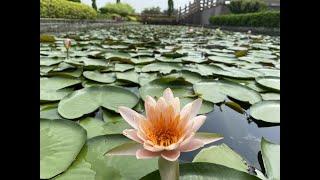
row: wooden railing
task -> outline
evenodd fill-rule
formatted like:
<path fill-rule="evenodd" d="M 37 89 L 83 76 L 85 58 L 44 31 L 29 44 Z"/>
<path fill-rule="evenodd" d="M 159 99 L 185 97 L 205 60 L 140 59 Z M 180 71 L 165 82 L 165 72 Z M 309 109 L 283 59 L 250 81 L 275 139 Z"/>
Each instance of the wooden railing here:
<path fill-rule="evenodd" d="M 194 0 L 194 2 L 193 3 L 189 2 L 188 6 L 186 3 L 185 7 L 180 7 L 178 13 L 177 17 L 179 21 L 180 20 L 190 16 L 191 15 L 195 13 L 200 12 L 207 9 L 214 7 L 218 5 L 224 5 L 226 1 L 227 0 Z"/>

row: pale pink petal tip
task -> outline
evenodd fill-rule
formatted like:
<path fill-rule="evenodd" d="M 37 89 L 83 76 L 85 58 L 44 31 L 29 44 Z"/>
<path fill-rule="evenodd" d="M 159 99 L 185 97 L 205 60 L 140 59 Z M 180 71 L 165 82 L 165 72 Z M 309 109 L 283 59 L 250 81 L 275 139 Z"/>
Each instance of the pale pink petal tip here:
<path fill-rule="evenodd" d="M 137 130 L 135 129 L 126 129 L 123 131 L 123 135 L 129 138 L 130 139 L 142 144 L 143 142 L 141 138 L 137 135 Z"/>
<path fill-rule="evenodd" d="M 163 96 L 167 102 L 171 102 L 174 98 L 174 96 L 172 90 L 169 88 L 165 89 L 165 91 L 163 92 Z"/>
<path fill-rule="evenodd" d="M 202 115 L 198 116 L 197 115 L 194 119 L 193 117 L 193 121 L 192 132 L 197 132 L 199 129 L 204 123 L 206 119 L 206 116 Z"/>
<path fill-rule="evenodd" d="M 175 161 L 179 158 L 180 154 L 180 151 L 178 150 L 172 150 L 170 151 L 165 151 L 161 152 L 161 156 L 165 159 L 169 161 Z"/>
<path fill-rule="evenodd" d="M 119 112 L 123 119 L 130 125 L 134 128 L 136 129 L 138 128 L 138 124 L 139 118 L 143 118 L 144 117 L 135 111 L 129 108 L 122 106 L 121 105 L 118 109 Z"/>

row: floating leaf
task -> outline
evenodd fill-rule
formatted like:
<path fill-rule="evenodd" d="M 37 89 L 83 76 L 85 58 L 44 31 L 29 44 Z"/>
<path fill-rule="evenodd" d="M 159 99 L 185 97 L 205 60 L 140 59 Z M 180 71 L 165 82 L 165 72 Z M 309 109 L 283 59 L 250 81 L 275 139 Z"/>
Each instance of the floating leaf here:
<path fill-rule="evenodd" d="M 40 89 L 40 101 L 57 101 L 62 99 L 72 92 L 74 90 L 71 88 L 67 88 L 63 89 L 57 90 L 52 90 Z"/>
<path fill-rule="evenodd" d="M 219 179 L 228 180 L 260 180 L 257 177 L 241 171 L 237 171 L 237 170 L 220 165 L 211 163 L 198 162 L 196 163 L 188 163 L 180 164 L 180 180 L 195 180 L 193 179 L 202 180 L 209 180 L 214 179 L 221 180 Z M 155 171 L 140 179 L 143 180 L 160 180 L 160 175 L 159 171 Z"/>
<path fill-rule="evenodd" d="M 86 145 L 77 159 L 77 162 L 73 164 L 67 171 L 58 176 L 62 179 L 81 179 L 86 177 L 90 180 L 123 179 L 129 180 L 134 179 L 139 179 L 149 173 L 157 169 L 157 159 L 138 160 L 133 156 L 104 156 L 105 152 L 114 148 L 131 140 L 121 135 L 107 135 L 105 136 L 100 136 L 92 138 L 88 140 Z M 127 169 L 124 172 L 123 169 Z M 94 172 L 94 176 L 92 175 Z"/>
<path fill-rule="evenodd" d="M 94 111 L 101 106 L 106 108 L 110 110 L 117 111 L 119 106 L 125 106 L 131 108 L 135 106 L 138 103 L 139 99 L 135 94 L 130 91 L 120 87 L 112 86 L 93 86 L 75 91 L 71 94 L 66 97 L 59 102 L 58 110 L 59 114 L 65 118 L 69 119 L 73 119 L 78 118 L 86 114 L 90 113 Z"/>
<path fill-rule="evenodd" d="M 130 69 L 134 69 L 134 66 L 129 64 L 115 64 L 114 69 L 114 71 L 120 72 L 124 72 L 130 70 Z"/>
<path fill-rule="evenodd" d="M 116 78 L 119 80 L 132 82 L 138 84 L 139 84 L 139 74 L 133 71 L 133 70 L 131 71 L 121 72 L 117 72 L 116 74 Z"/>
<path fill-rule="evenodd" d="M 263 160 L 263 162 L 266 172 L 268 179 L 280 180 L 280 145 L 275 144 L 268 141 L 264 138 L 262 138 L 261 143 L 261 152 Z"/>
<path fill-rule="evenodd" d="M 198 94 L 204 99 L 211 102 L 216 103 L 222 102 L 225 100 L 226 96 L 229 96 L 240 101 L 247 102 L 251 104 L 261 101 L 262 98 L 261 98 L 260 94 L 253 90 L 243 85 L 237 84 L 232 82 L 224 81 L 212 81 L 210 82 L 202 82 L 194 84 L 194 90 L 196 94 Z"/>
<path fill-rule="evenodd" d="M 265 76 L 263 77 L 258 77 L 256 78 L 256 82 L 260 85 L 266 88 L 268 88 L 278 92 L 280 92 L 280 79 L 279 77 Z"/>
<path fill-rule="evenodd" d="M 201 150 L 195 157 L 193 161 L 194 162 L 206 162 L 213 163 L 221 165 L 235 169 L 241 171 L 249 173 L 248 172 L 249 167 L 246 162 L 239 154 L 235 152 L 229 147 L 225 144 L 220 144 L 222 145 L 208 147 Z"/>
<path fill-rule="evenodd" d="M 111 83 L 115 81 L 116 80 L 115 73 L 101 73 L 97 71 L 84 71 L 82 75 L 88 79 L 98 82 L 103 83 Z"/>
<path fill-rule="evenodd" d="M 280 100 L 280 94 L 278 93 L 263 93 L 259 94 L 261 95 L 263 100 Z"/>
<path fill-rule="evenodd" d="M 280 123 L 280 101 L 262 101 L 252 105 L 250 108 L 250 115 L 254 118 L 258 120 L 260 120 L 272 123 Z"/>
<path fill-rule="evenodd" d="M 141 98 L 144 99 L 145 99 L 147 95 L 151 95 L 150 96 L 159 98 L 162 94 L 165 89 L 169 87 L 173 92 L 175 96 L 180 97 L 184 97 L 193 96 L 192 84 L 191 86 L 191 84 L 184 81 L 175 80 L 167 82 L 162 79 L 156 79 L 144 85 L 139 89 Z"/>
<path fill-rule="evenodd" d="M 81 80 L 73 78 L 57 77 L 52 77 L 48 78 L 40 78 L 40 89 L 47 90 L 56 90 L 63 89 L 63 88 L 75 85 L 81 83 Z"/>
<path fill-rule="evenodd" d="M 74 122 L 66 120 L 40 120 L 40 179 L 48 179 L 53 177 L 65 171 L 72 163 L 77 156 L 81 149 L 85 143 L 86 139 L 86 131 L 80 126 Z"/>
<path fill-rule="evenodd" d="M 176 71 L 180 70 L 182 68 L 181 65 L 182 64 L 170 63 L 166 63 L 156 62 L 158 63 L 154 63 L 146 65 L 140 70 L 143 72 L 159 72 L 163 74 L 168 74 L 175 70 Z"/>

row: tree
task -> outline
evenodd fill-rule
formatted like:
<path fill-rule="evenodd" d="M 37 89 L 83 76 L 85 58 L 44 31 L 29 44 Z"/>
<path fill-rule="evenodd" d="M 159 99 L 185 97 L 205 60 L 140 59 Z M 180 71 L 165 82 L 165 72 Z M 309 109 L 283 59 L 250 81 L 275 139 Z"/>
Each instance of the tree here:
<path fill-rule="evenodd" d="M 120 3 L 120 0 L 117 0 L 116 3 Z"/>
<path fill-rule="evenodd" d="M 171 16 L 173 14 L 174 8 L 173 0 L 168 0 L 168 11 L 167 11 L 169 16 Z"/>
<path fill-rule="evenodd" d="M 92 0 L 92 8 L 96 10 L 97 12 L 97 9 L 96 0 Z"/>

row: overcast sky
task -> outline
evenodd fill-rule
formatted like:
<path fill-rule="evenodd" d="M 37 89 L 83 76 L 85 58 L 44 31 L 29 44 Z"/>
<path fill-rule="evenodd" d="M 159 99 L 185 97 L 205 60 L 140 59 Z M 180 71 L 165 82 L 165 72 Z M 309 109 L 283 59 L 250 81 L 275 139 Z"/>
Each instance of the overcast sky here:
<path fill-rule="evenodd" d="M 131 5 L 137 11 L 135 12 L 140 12 L 145 8 L 153 7 L 154 6 L 158 6 L 163 10 L 167 9 L 167 1 L 169 0 L 121 0 L 121 2 L 127 3 Z M 177 8 L 181 6 L 183 6 L 191 1 L 192 0 L 173 0 L 174 2 L 174 7 Z M 116 2 L 116 0 L 96 0 L 96 1 L 98 8 L 102 7 L 104 5 L 108 2 Z M 81 2 L 87 4 L 91 6 L 92 2 L 91 0 L 81 0 Z M 193 3 L 193 0 L 192 1 Z"/>

